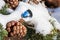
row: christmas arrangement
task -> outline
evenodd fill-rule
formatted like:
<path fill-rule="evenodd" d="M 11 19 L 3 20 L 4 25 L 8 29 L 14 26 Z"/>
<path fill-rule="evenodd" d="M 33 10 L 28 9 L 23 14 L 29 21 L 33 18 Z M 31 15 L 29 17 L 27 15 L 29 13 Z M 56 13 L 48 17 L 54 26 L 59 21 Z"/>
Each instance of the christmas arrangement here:
<path fill-rule="evenodd" d="M 20 1 L 22 0 L 0 0 L 0 40 L 60 40 L 60 33 L 59 35 L 60 31 L 60 24 L 55 18 L 50 16 L 46 8 L 40 3 L 38 2 L 41 0 L 35 0 L 37 1 L 33 0 L 29 0 L 27 3 Z M 41 10 L 42 9 L 44 10 Z"/>

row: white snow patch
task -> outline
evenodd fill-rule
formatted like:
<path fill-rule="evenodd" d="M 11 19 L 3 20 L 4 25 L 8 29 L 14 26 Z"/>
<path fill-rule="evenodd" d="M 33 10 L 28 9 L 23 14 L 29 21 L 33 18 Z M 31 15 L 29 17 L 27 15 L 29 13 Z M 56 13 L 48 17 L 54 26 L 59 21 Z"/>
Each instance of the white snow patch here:
<path fill-rule="evenodd" d="M 15 10 L 8 8 L 6 9 L 7 13 L 10 13 L 15 12 L 13 11 Z"/>
<path fill-rule="evenodd" d="M 1 10 L 3 6 L 4 8 L 5 4 L 4 0 L 0 0 L 0 10 Z"/>
<path fill-rule="evenodd" d="M 6 9 L 10 12 L 13 12 L 9 15 L 4 15 L 0 14 L 0 22 L 3 26 L 5 29 L 6 27 L 7 22 L 14 20 L 16 21 L 20 19 L 21 18 L 21 14 L 25 11 L 26 11 L 26 7 L 24 6 L 22 6 L 22 2 L 20 6 L 20 2 L 19 4 L 15 11 L 14 11 L 10 9 Z M 25 9 L 24 10 L 24 8 L 25 8 Z"/>
<path fill-rule="evenodd" d="M 60 30 L 60 24 L 56 19 L 52 17 L 51 20 L 51 22 L 53 22 L 54 27 L 59 30 Z"/>
<path fill-rule="evenodd" d="M 26 6 L 26 8 L 30 9 L 32 11 L 33 15 L 33 17 L 29 19 L 30 18 L 24 18 L 25 21 L 29 21 L 35 25 L 34 29 L 36 30 L 36 33 L 40 33 L 44 35 L 49 34 L 50 34 L 51 30 L 52 32 L 53 26 L 50 24 L 49 19 L 51 18 L 49 14 L 48 13 L 47 9 L 40 4 L 40 6 L 36 7 L 38 6 L 31 6 L 33 5 L 29 6 L 29 4 L 27 7 L 27 4 L 23 4 L 22 2 L 22 6 Z"/>
<path fill-rule="evenodd" d="M 31 18 L 22 18 L 26 21 L 31 21 L 31 23 L 34 23 L 35 27 L 34 28 L 36 31 L 36 33 L 40 33 L 44 35 L 49 34 L 50 34 L 51 30 L 52 32 L 53 26 L 50 24 L 49 19 L 51 19 L 51 17 L 48 13 L 47 9 L 41 5 L 39 7 L 33 6 L 23 2 L 20 2 L 18 6 L 14 12 L 13 12 L 9 15 L 4 15 L 0 14 L 0 23 L 3 24 L 3 27 L 6 28 L 6 23 L 12 20 L 15 20 L 16 21 L 20 19 L 21 18 L 21 14 L 27 10 L 30 9 L 32 11 L 33 17 Z"/>

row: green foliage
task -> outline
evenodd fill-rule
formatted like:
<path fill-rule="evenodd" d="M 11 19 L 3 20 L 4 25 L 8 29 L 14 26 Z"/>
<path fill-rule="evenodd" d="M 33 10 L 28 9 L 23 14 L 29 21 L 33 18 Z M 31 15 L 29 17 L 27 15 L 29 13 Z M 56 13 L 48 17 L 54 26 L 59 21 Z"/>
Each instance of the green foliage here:
<path fill-rule="evenodd" d="M 36 32 L 33 28 L 30 28 L 28 26 L 27 28 L 28 24 L 24 23 L 25 27 L 26 25 L 27 29 L 27 33 L 25 37 L 25 40 L 53 40 L 53 37 L 57 35 L 57 30 L 54 28 L 51 32 L 51 34 L 47 34 L 46 36 L 41 35 L 43 34 L 37 33 Z M 52 23 L 52 25 L 53 25 L 53 24 Z"/>
<path fill-rule="evenodd" d="M 8 15 L 7 11 L 6 10 L 8 6 L 6 5 L 0 10 L 0 14 L 7 15 Z"/>
<path fill-rule="evenodd" d="M 53 37 L 57 34 L 55 33 L 46 35 L 46 36 L 41 35 L 43 34 L 35 33 L 35 30 L 31 29 L 32 28 L 27 28 L 28 32 L 27 30 L 27 35 L 25 36 L 25 40 L 53 40 Z M 54 32 L 54 31 L 53 30 L 53 32 Z"/>
<path fill-rule="evenodd" d="M 58 31 L 57 38 L 57 40 L 60 40 L 60 31 Z"/>
<path fill-rule="evenodd" d="M 4 25 L 0 24 L 0 30 L 4 29 L 3 28 L 2 26 Z"/>
<path fill-rule="evenodd" d="M 2 36 L 7 36 L 8 32 L 6 30 L 2 30 Z"/>
<path fill-rule="evenodd" d="M 26 28 L 28 29 L 27 34 L 25 37 L 25 40 L 42 40 L 42 36 L 38 34 L 35 33 L 35 30 L 34 30 L 30 28 Z"/>
<path fill-rule="evenodd" d="M 0 23 L 0 40 L 3 40 L 6 35 L 7 37 L 8 32 L 7 31 L 3 29 L 2 25 Z"/>

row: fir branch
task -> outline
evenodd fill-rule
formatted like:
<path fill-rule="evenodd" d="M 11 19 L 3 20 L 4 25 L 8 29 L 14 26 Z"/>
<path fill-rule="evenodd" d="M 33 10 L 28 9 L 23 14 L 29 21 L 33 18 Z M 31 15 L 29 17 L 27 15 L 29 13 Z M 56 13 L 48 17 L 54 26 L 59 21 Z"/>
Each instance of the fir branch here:
<path fill-rule="evenodd" d="M 8 7 L 7 3 L 0 11 L 0 14 L 7 15 L 8 15 L 7 11 L 6 10 Z"/>
<path fill-rule="evenodd" d="M 8 32 L 4 29 L 3 28 L 1 23 L 0 26 L 0 40 L 3 40 L 4 37 L 7 36 Z"/>

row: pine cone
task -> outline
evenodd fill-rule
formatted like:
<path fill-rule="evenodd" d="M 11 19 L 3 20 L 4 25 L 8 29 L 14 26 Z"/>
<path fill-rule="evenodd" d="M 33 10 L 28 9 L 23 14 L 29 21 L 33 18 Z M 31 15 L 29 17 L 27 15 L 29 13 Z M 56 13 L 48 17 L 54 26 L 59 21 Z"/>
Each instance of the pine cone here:
<path fill-rule="evenodd" d="M 14 9 L 18 6 L 19 2 L 18 0 L 5 0 L 5 1 L 8 5 L 8 7 Z"/>
<path fill-rule="evenodd" d="M 19 22 L 23 24 L 25 21 L 24 19 L 20 19 Z"/>
<path fill-rule="evenodd" d="M 8 22 L 6 26 L 6 30 L 8 31 L 8 35 L 9 37 L 13 36 L 17 36 L 24 37 L 26 35 L 27 31 L 26 27 L 19 22 L 13 21 L 9 21 L 11 22 Z"/>

